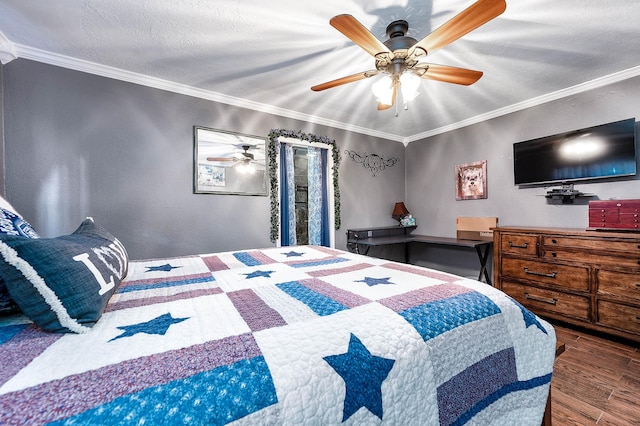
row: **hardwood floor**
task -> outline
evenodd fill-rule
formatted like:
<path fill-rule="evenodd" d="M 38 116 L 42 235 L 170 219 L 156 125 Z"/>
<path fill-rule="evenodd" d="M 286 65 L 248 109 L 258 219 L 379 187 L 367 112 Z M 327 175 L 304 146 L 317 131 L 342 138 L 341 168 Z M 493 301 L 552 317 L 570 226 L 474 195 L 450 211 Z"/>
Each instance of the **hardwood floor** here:
<path fill-rule="evenodd" d="M 618 340 L 587 332 L 557 323 L 553 323 L 556 330 L 557 338 L 566 344 L 565 351 L 556 359 L 552 383 L 552 421 L 554 426 L 577 425 L 640 425 L 640 344 Z"/>

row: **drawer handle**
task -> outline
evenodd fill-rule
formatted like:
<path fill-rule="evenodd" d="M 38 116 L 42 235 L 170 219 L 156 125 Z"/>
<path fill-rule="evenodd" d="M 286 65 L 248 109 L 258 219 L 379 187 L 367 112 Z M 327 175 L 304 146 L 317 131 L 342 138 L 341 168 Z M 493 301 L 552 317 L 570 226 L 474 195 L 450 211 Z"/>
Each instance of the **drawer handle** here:
<path fill-rule="evenodd" d="M 557 273 L 558 272 L 554 271 L 550 273 L 545 273 L 533 271 L 531 271 L 526 267 L 524 267 L 524 272 L 527 274 L 545 277 L 552 278 L 556 279 Z"/>
<path fill-rule="evenodd" d="M 525 242 L 521 245 L 514 244 L 512 241 L 509 241 L 509 247 L 516 248 L 520 248 L 524 249 L 528 248 L 528 244 L 529 243 Z M 639 247 L 640 249 L 640 246 Z"/>
<path fill-rule="evenodd" d="M 553 305 L 557 305 L 557 299 L 547 299 L 540 297 L 530 295 L 528 292 L 525 292 L 525 299 L 536 301 Z"/>

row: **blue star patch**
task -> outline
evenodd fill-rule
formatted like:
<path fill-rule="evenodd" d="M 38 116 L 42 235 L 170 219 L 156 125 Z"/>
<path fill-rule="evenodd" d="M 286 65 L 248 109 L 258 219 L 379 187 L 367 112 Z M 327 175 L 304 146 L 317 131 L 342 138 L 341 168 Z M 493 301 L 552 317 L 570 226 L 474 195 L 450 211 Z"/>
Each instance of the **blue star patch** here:
<path fill-rule="evenodd" d="M 165 335 L 171 325 L 179 323 L 190 318 L 173 318 L 169 312 L 146 322 L 124 326 L 117 327 L 118 329 L 123 330 L 123 333 L 110 340 L 111 341 L 121 338 L 133 336 L 140 333 L 161 335 Z"/>
<path fill-rule="evenodd" d="M 534 325 L 546 334 L 548 334 L 546 330 L 538 320 L 537 316 L 528 310 L 522 305 L 518 302 L 512 298 L 513 303 L 520 308 L 522 313 L 525 324 L 525 328 L 529 328 L 530 326 Z"/>
<path fill-rule="evenodd" d="M 300 252 L 291 251 L 287 253 L 281 253 L 283 254 L 287 257 L 299 257 L 304 255 L 304 253 Z"/>
<path fill-rule="evenodd" d="M 250 273 L 245 273 L 246 279 L 249 279 L 258 277 L 262 277 L 271 278 L 270 275 L 276 271 L 262 271 L 258 270 Z"/>
<path fill-rule="evenodd" d="M 389 281 L 391 277 L 380 278 L 376 278 L 366 277 L 362 280 L 357 280 L 353 282 L 361 282 L 365 283 L 369 286 L 371 287 L 376 285 L 385 284 L 396 284 Z"/>
<path fill-rule="evenodd" d="M 173 266 L 167 263 L 168 264 L 157 266 L 147 266 L 147 271 L 145 272 L 149 272 L 160 271 L 169 272 L 173 269 L 177 269 L 181 267 L 182 266 Z"/>
<path fill-rule="evenodd" d="M 323 358 L 344 380 L 346 388 L 342 423 L 362 407 L 366 408 L 382 420 L 383 414 L 381 386 L 394 365 L 395 360 L 374 356 L 369 351 L 355 335 L 351 334 L 349 345 L 347 353 L 327 356 Z"/>

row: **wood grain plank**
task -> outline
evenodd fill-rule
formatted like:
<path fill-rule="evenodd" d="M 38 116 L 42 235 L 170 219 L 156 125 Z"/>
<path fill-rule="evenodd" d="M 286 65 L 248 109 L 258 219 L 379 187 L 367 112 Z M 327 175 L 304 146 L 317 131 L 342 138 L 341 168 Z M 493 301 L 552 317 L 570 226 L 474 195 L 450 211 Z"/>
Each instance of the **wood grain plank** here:
<path fill-rule="evenodd" d="M 624 371 L 628 366 L 631 360 L 622 354 L 612 351 L 606 351 L 595 346 L 588 342 L 581 342 L 581 347 L 567 345 L 562 361 L 564 363 L 569 363 L 584 370 L 596 376 L 601 380 L 608 381 L 618 381 Z"/>
<path fill-rule="evenodd" d="M 552 383 L 552 423 L 555 425 L 595 425 L 604 412 L 602 410 L 569 395 L 563 392 Z"/>
<path fill-rule="evenodd" d="M 552 394 L 557 390 L 582 402 L 589 404 L 602 410 L 606 410 L 606 402 L 611 395 L 614 389 L 607 381 L 589 372 L 583 370 L 576 366 L 557 363 L 555 368 L 554 377 L 556 380 Z"/>
<path fill-rule="evenodd" d="M 598 334 L 562 324 L 554 324 L 557 338 L 565 343 L 566 349 L 555 361 L 552 383 L 552 420 L 554 425 L 640 426 L 640 365 L 637 343 L 630 343 L 617 339 L 609 339 Z"/>
<path fill-rule="evenodd" d="M 640 422 L 636 421 L 626 421 L 621 419 L 614 415 L 610 415 L 609 413 L 604 413 L 600 420 L 598 421 L 597 426 L 636 426 L 640 425 Z M 562 423 L 559 424 L 562 425 Z"/>
<path fill-rule="evenodd" d="M 638 390 L 631 390 L 620 388 L 615 391 L 607 402 L 605 412 L 611 415 L 615 415 L 615 418 L 621 421 L 630 424 L 640 425 L 640 410 L 638 407 L 638 401 L 639 397 Z"/>

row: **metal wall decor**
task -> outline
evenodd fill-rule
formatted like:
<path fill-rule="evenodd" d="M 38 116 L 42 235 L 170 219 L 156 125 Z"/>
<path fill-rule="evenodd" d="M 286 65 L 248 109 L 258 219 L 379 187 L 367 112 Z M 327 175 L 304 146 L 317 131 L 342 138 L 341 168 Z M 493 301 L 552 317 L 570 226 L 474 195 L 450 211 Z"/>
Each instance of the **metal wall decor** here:
<path fill-rule="evenodd" d="M 361 155 L 354 151 L 344 150 L 354 162 L 362 164 L 363 167 L 369 169 L 374 177 L 375 177 L 377 173 L 385 169 L 385 168 L 394 166 L 400 159 L 396 157 L 393 157 L 386 159 L 376 154 L 369 154 L 365 153 Z"/>

